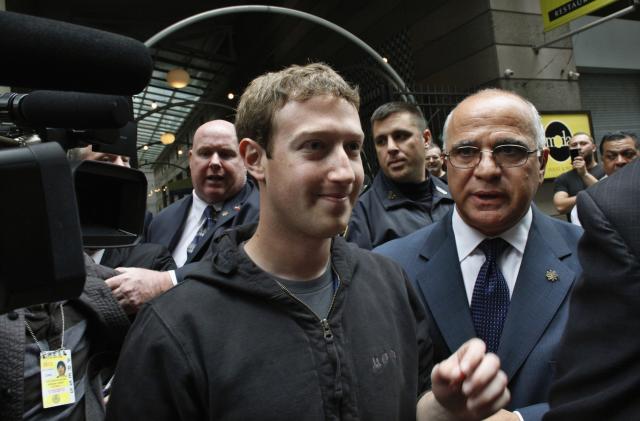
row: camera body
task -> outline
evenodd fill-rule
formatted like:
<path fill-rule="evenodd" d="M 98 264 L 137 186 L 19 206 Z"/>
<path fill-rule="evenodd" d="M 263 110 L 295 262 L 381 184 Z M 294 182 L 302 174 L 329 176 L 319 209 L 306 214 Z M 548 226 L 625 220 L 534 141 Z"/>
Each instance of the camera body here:
<path fill-rule="evenodd" d="M 78 297 L 83 290 L 85 279 L 83 247 L 101 248 L 134 245 L 142 231 L 146 204 L 146 179 L 140 171 L 103 163 L 81 163 L 71 168 L 65 150 L 90 144 L 107 153 L 132 156 L 135 167 L 136 143 L 131 96 L 143 90 L 150 80 L 153 67 L 150 52 L 144 44 L 126 37 L 76 25 L 3 11 L 0 15 L 0 44 L 11 65 L 0 66 L 0 85 L 14 87 L 18 92 L 0 93 L 0 192 L 3 202 L 0 215 L 0 314 L 20 307 Z M 41 63 L 48 63 L 44 71 Z"/>
<path fill-rule="evenodd" d="M 572 164 L 576 157 L 581 156 L 581 152 L 580 148 L 570 148 L 569 151 Z"/>

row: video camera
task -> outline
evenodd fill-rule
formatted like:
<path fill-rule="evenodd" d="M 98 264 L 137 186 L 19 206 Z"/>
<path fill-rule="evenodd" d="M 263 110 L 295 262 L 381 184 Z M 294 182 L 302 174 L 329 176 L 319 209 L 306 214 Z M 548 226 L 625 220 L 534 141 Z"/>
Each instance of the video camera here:
<path fill-rule="evenodd" d="M 136 162 L 136 132 L 130 96 L 143 90 L 151 78 L 152 62 L 148 49 L 141 43 L 126 37 L 76 25 L 8 12 L 0 12 L 0 50 L 9 60 L 0 66 L 0 85 L 13 87 L 14 92 L 0 94 L 0 194 L 3 199 L 0 214 L 0 313 L 34 304 L 56 301 L 79 296 L 83 289 L 85 278 L 83 247 L 94 248 L 122 247 L 135 244 L 142 231 L 146 204 L 146 177 L 138 170 L 92 161 L 69 163 L 65 151 L 75 147 L 92 145 L 94 151 L 130 156 Z"/>

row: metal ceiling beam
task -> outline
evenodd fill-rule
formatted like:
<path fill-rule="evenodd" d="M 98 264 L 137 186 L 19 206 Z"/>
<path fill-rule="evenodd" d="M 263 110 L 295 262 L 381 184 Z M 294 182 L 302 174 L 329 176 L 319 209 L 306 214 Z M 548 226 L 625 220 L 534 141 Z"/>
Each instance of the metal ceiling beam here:
<path fill-rule="evenodd" d="M 347 30 L 331 22 L 314 15 L 297 10 L 282 7 L 258 5 L 243 5 L 216 9 L 197 14 L 182 20 L 170 26 L 159 32 L 147 40 L 144 44 L 149 48 L 168 36 L 192 24 L 209 18 L 227 15 L 246 13 L 271 13 L 291 16 L 296 17 L 316 23 L 340 34 L 356 44 L 371 56 L 391 77 L 396 88 L 401 92 L 408 92 L 409 90 L 400 76 L 375 50 L 362 40 Z M 406 98 L 409 102 L 416 103 L 412 95 L 407 95 Z"/>

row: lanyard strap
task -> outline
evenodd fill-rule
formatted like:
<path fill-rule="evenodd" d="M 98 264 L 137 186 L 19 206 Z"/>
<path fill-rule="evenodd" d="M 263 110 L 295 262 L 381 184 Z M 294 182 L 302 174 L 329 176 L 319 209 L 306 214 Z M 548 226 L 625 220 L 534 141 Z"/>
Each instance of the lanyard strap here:
<path fill-rule="evenodd" d="M 61 322 L 62 327 L 61 336 L 61 344 L 59 349 L 64 349 L 64 338 L 65 324 L 63 308 L 63 303 L 60 304 Z M 32 329 L 29 324 L 25 317 L 25 325 L 28 331 L 41 352 L 45 352 L 40 345 L 38 340 Z"/>

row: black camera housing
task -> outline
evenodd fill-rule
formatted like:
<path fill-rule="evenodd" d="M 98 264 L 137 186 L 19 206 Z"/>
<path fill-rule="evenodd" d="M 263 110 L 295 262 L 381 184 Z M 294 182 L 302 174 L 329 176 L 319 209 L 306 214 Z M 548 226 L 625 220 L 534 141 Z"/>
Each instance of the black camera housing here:
<path fill-rule="evenodd" d="M 94 161 L 80 161 L 71 164 L 74 184 L 82 235 L 82 243 L 84 247 L 96 249 L 131 246 L 136 244 L 143 229 L 146 206 L 147 179 L 141 171 L 112 164 Z"/>
<path fill-rule="evenodd" d="M 3 204 L 0 208 L 0 303 L 0 313 L 13 309 L 37 303 L 50 302 L 80 295 L 84 285 L 85 273 L 79 221 L 70 168 L 64 150 L 56 143 L 44 143 L 25 147 L 2 150 L 0 154 L 0 195 L 3 199 Z"/>

